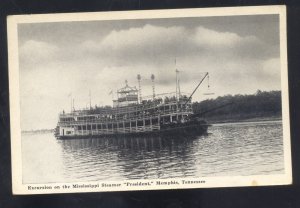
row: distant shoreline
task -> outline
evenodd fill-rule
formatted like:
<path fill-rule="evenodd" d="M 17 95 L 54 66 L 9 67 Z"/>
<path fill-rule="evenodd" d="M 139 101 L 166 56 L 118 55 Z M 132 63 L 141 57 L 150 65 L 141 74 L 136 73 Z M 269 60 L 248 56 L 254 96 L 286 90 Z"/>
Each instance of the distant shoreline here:
<path fill-rule="evenodd" d="M 241 123 L 252 122 L 277 121 L 281 121 L 282 119 L 282 117 L 280 116 L 272 116 L 268 117 L 259 117 L 255 118 L 241 119 L 230 119 L 215 121 L 207 121 L 207 123 L 212 125 L 217 124 L 235 123 Z M 44 129 L 42 130 L 37 130 L 21 131 L 22 134 L 39 134 L 54 133 L 54 129 Z"/>
<path fill-rule="evenodd" d="M 54 129 L 44 129 L 40 130 L 24 130 L 26 131 L 22 130 L 21 133 L 22 134 L 38 134 L 36 133 L 41 134 L 50 133 L 54 133 Z"/>
<path fill-rule="evenodd" d="M 265 91 L 257 90 L 257 92 L 253 94 L 245 95 L 227 95 L 218 97 L 215 99 L 211 99 L 205 100 L 201 102 L 197 102 L 193 103 L 193 109 L 195 114 L 198 115 L 211 124 L 224 123 L 252 122 L 260 122 L 277 120 L 281 120 L 282 118 L 281 91 Z"/>
<path fill-rule="evenodd" d="M 231 123 L 241 123 L 246 122 L 244 123 L 249 122 L 256 122 L 273 121 L 281 121 L 282 119 L 282 117 L 280 116 L 272 116 L 270 117 L 259 117 L 255 118 L 241 119 L 231 119 L 216 121 L 208 121 L 206 122 L 210 124 L 214 124 Z"/>

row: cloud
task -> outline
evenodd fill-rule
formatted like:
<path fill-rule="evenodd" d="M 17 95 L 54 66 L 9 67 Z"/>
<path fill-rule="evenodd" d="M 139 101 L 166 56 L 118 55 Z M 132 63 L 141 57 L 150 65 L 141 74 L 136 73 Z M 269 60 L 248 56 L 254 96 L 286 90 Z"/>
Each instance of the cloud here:
<path fill-rule="evenodd" d="M 57 57 L 59 50 L 60 49 L 56 46 L 45 42 L 33 40 L 28 40 L 19 48 L 20 58 L 21 61 L 28 64 L 35 64 L 51 60 Z"/>
<path fill-rule="evenodd" d="M 107 36 L 103 39 L 101 43 L 101 47 L 110 48 L 117 51 L 126 52 L 127 49 L 132 48 L 142 49 L 146 51 L 150 48 L 153 50 L 157 48 L 162 49 L 161 45 L 162 46 L 169 46 L 175 44 L 183 38 L 179 38 L 184 36 L 186 31 L 183 27 L 169 27 L 167 28 L 149 25 L 145 25 L 144 27 L 138 28 L 133 28 L 126 30 L 117 31 L 113 31 Z"/>
<path fill-rule="evenodd" d="M 275 78 L 280 79 L 280 69 L 279 71 L 280 65 L 280 59 L 278 58 L 273 58 L 266 60 L 263 64 L 263 71 L 267 76 L 271 76 L 271 78 Z"/>
<path fill-rule="evenodd" d="M 205 27 L 198 27 L 193 35 L 193 39 L 194 45 L 198 46 L 203 51 L 207 53 L 213 53 L 218 57 L 222 56 L 226 58 L 229 56 L 243 59 L 248 58 L 252 59 L 255 58 L 264 58 L 269 55 L 271 55 L 268 49 L 272 47 L 269 46 L 261 40 L 254 36 L 245 36 L 243 37 L 231 32 L 220 32 L 204 28 Z"/>
<path fill-rule="evenodd" d="M 143 26 L 120 30 L 113 30 L 101 37 L 88 40 L 82 40 L 82 42 L 71 44 L 58 46 L 53 43 L 49 43 L 41 41 L 31 40 L 26 41 L 20 48 L 20 53 L 21 61 L 27 64 L 35 65 L 38 63 L 43 63 L 48 62 L 50 65 L 52 61 L 84 63 L 87 65 L 92 62 L 102 66 L 117 67 L 121 69 L 122 66 L 140 66 L 149 65 L 157 67 L 170 63 L 174 63 L 175 56 L 179 59 L 192 59 L 197 60 L 209 57 L 216 61 L 232 59 L 266 59 L 278 57 L 278 47 L 270 46 L 254 36 L 241 36 L 232 32 L 220 32 L 200 26 L 188 29 L 183 26 L 164 27 L 147 24 Z"/>
<path fill-rule="evenodd" d="M 132 28 L 125 30 L 113 30 L 101 40 L 89 40 L 82 43 L 83 50 L 91 54 L 116 63 L 145 63 L 160 64 L 170 57 L 200 57 L 209 54 L 213 54 L 219 58 L 235 57 L 244 59 L 249 58 L 263 58 L 274 55 L 272 48 L 255 36 L 241 36 L 235 33 L 229 32 L 218 32 L 201 26 L 192 29 L 188 29 L 182 26 L 165 27 L 148 25 L 137 28 Z"/>
<path fill-rule="evenodd" d="M 190 47 L 182 44 L 191 44 L 186 39 L 189 35 L 188 31 L 183 27 L 160 27 L 147 24 L 145 26 L 137 28 L 132 28 L 125 30 L 116 31 L 116 30 L 111 31 L 110 33 L 101 40 L 96 41 L 94 40 L 89 40 L 82 43 L 82 47 L 84 51 L 92 55 L 98 56 L 109 61 L 112 61 L 117 64 L 121 62 L 122 64 L 127 63 L 146 63 L 151 62 L 154 64 L 164 62 L 166 57 L 173 57 L 181 55 L 185 53 L 185 50 Z"/>
<path fill-rule="evenodd" d="M 243 38 L 234 33 L 226 32 L 219 32 L 212 30 L 207 29 L 203 27 L 197 27 L 194 36 L 194 42 L 201 46 L 212 48 L 217 47 L 217 48 L 224 47 L 233 47 L 237 45 L 239 43 L 243 41 Z"/>

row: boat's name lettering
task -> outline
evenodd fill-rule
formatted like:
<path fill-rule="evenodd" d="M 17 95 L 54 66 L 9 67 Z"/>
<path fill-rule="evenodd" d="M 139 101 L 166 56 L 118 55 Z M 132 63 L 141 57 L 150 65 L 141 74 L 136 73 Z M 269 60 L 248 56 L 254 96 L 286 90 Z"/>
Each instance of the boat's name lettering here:
<path fill-rule="evenodd" d="M 125 182 L 124 185 L 126 186 L 130 186 L 128 187 L 133 186 L 150 186 L 154 183 L 152 182 Z"/>

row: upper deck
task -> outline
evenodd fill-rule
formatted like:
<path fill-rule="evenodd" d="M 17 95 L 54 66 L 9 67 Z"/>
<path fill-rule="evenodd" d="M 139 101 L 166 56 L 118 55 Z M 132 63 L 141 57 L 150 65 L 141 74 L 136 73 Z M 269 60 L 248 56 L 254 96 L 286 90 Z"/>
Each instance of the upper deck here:
<path fill-rule="evenodd" d="M 113 100 L 113 107 L 120 107 L 127 106 L 135 104 L 138 104 L 138 91 L 136 87 L 135 86 L 133 87 L 129 86 L 127 80 L 125 82 L 125 87 L 121 88 L 122 89 L 117 90 L 117 97 L 119 97 L 115 100 Z"/>
<path fill-rule="evenodd" d="M 151 75 L 153 95 L 142 97 L 141 88 L 141 76 L 137 75 L 139 88 L 129 86 L 127 81 L 125 81 L 125 86 L 117 91 L 117 99 L 113 99 L 113 106 L 98 107 L 79 110 L 74 110 L 69 113 L 62 112 L 59 116 L 59 125 L 74 125 L 86 123 L 99 123 L 130 122 L 134 120 L 150 120 L 163 118 L 164 121 L 177 121 L 188 118 L 189 114 L 193 114 L 191 98 L 192 100 L 192 96 L 208 74 L 206 74 L 191 94 L 183 93 L 180 91 L 179 80 L 177 76 L 179 71 L 176 69 L 176 92 L 172 93 L 155 94 L 154 75 Z"/>
<path fill-rule="evenodd" d="M 163 94 L 158 94 L 155 99 L 146 99 L 150 97 L 144 97 L 141 103 L 135 103 L 123 106 L 109 107 L 111 106 L 102 107 L 98 107 L 89 109 L 81 110 L 76 110 L 69 113 L 62 112 L 59 116 L 59 121 L 63 123 L 68 122 L 81 122 L 93 121 L 106 122 L 114 120 L 122 120 L 147 118 L 151 117 L 168 115 L 178 113 L 192 114 L 191 100 L 188 100 L 188 94 L 181 94 L 177 100 L 175 94 L 176 93 L 165 93 Z"/>

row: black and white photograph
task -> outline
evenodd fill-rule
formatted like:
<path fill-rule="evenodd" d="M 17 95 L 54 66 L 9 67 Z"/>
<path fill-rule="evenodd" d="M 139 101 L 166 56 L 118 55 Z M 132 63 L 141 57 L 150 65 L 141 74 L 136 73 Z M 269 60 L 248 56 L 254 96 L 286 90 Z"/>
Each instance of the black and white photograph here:
<path fill-rule="evenodd" d="M 27 194 L 172 189 L 292 184 L 290 141 L 287 51 L 286 46 L 286 17 L 284 6 L 251 7 L 162 10 L 57 14 L 17 15 L 8 17 L 8 30 L 10 101 L 13 187 L 13 194 Z"/>

